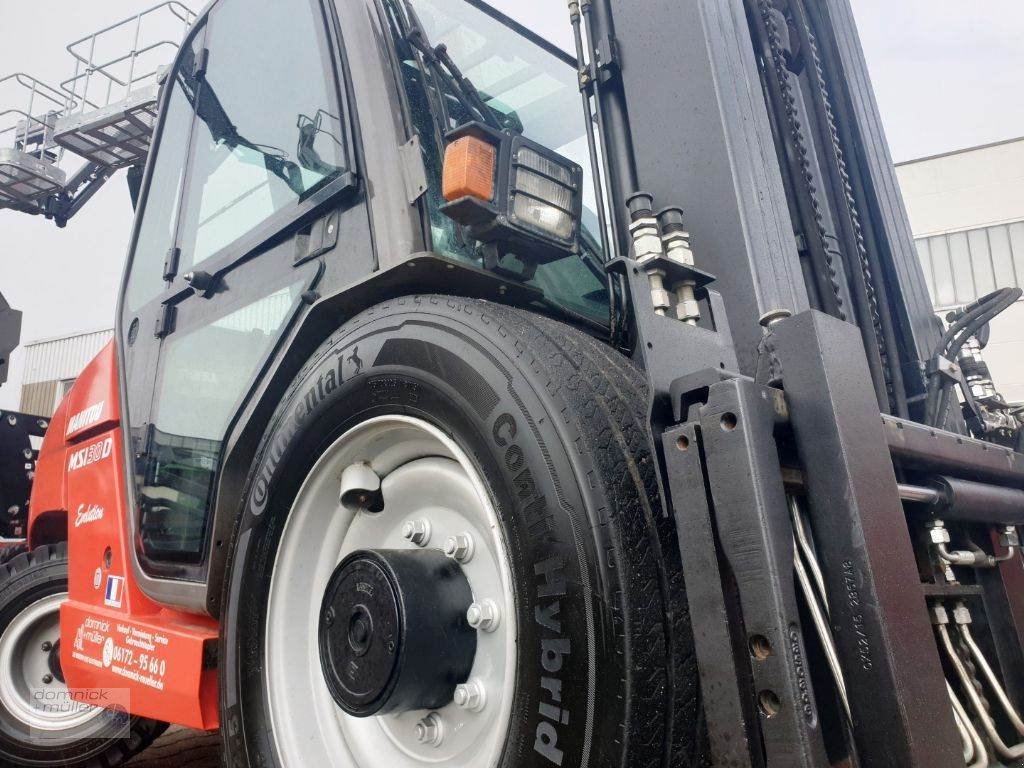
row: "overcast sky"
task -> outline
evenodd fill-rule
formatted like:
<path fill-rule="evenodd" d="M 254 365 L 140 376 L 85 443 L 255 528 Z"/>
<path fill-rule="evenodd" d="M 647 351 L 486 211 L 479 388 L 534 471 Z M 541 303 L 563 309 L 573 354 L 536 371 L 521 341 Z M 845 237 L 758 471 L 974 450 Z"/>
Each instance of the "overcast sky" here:
<path fill-rule="evenodd" d="M 852 0 L 893 156 L 899 161 L 1024 135 L 1024 2 L 1018 0 Z M 25 314 L 22 338 L 26 341 L 111 326 L 132 215 L 123 173 L 110 182 L 63 231 L 49 221 L 0 210 L 0 292 Z M 0 51 L 0 75 L 24 70 L 55 83 L 70 74 L 64 43 L 153 4 L 156 0 L 0 0 L 0 13 L 6 32 Z M 564 0 L 493 0 L 497 7 L 566 48 L 571 44 Z M 9 384 L 0 388 L 0 408 L 17 407 L 22 355 L 15 352 Z M 0 100 L 10 96 L 0 90 Z"/>

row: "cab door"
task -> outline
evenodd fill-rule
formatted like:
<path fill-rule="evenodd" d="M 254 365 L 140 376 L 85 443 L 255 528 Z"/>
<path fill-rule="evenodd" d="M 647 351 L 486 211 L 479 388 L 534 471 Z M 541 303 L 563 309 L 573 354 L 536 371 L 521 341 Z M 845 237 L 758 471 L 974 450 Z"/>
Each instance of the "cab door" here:
<path fill-rule="evenodd" d="M 356 182 L 330 10 L 318 0 L 218 0 L 190 34 L 168 80 L 121 301 L 119 330 L 134 475 L 134 538 L 142 569 L 151 577 L 202 580 L 213 492 L 224 442 L 233 421 L 323 268 L 309 236 L 315 229 L 324 243 L 324 211 L 336 211 Z"/>

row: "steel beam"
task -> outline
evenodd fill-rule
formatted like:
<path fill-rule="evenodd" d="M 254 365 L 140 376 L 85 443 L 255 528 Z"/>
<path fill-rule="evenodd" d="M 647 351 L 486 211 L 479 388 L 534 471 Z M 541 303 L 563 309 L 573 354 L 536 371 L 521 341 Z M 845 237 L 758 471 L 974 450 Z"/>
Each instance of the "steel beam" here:
<path fill-rule="evenodd" d="M 774 344 L 779 358 L 796 446 L 803 467 L 814 533 L 829 592 L 832 625 L 849 696 L 860 763 L 867 768 L 963 768 L 962 751 L 944 685 L 942 671 L 885 434 L 873 392 L 862 342 L 856 327 L 811 310 L 781 322 L 773 329 Z"/>

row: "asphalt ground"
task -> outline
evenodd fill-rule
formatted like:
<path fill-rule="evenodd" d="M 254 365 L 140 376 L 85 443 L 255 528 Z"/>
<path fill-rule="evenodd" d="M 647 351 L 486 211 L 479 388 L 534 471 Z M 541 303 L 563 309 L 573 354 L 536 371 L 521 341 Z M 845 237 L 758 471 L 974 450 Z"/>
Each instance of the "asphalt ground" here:
<path fill-rule="evenodd" d="M 172 727 L 154 744 L 127 764 L 131 768 L 221 768 L 220 739 L 218 733 L 210 734 Z"/>

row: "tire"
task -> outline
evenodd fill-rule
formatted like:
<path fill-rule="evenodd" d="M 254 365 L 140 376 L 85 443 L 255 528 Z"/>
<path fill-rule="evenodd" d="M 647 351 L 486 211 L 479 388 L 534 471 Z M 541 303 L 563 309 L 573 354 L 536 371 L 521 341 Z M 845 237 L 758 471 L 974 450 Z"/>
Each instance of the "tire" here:
<path fill-rule="evenodd" d="M 168 726 L 163 723 L 104 710 L 92 710 L 93 715 L 83 722 L 49 732 L 44 739 L 39 737 L 41 731 L 5 702 L 0 694 L 0 765 L 12 767 L 117 768 L 149 746 Z M 38 547 L 34 550 L 20 553 L 0 566 L 0 658 L 7 659 L 6 650 L 12 648 L 11 660 L 20 659 L 18 637 L 28 637 L 29 628 L 22 634 L 19 622 L 36 609 L 48 604 L 57 606 L 68 590 L 68 559 L 66 543 Z M 67 691 L 58 675 L 49 683 L 40 682 L 39 689 L 48 693 Z M 5 695 L 14 696 L 15 687 L 10 684 L 15 678 L 5 677 L 0 683 L 6 686 Z M 128 734 L 117 738 L 108 738 L 111 733 Z M 49 614 L 43 613 L 41 620 L 45 621 Z"/>
<path fill-rule="evenodd" d="M 498 693 L 511 704 L 499 731 L 500 751 L 492 762 L 480 751 L 432 761 L 437 768 L 655 767 L 706 765 L 706 749 L 692 641 L 674 524 L 661 510 L 647 429 L 645 379 L 632 363 L 601 342 L 548 318 L 484 301 L 438 296 L 415 296 L 383 303 L 349 321 L 326 341 L 296 377 L 268 427 L 255 460 L 230 546 L 222 607 L 221 686 L 226 762 L 230 767 L 329 765 L 333 768 L 366 768 L 357 743 L 331 752 L 286 753 L 294 720 L 291 701 L 327 695 L 310 628 L 291 622 L 292 650 L 311 671 L 275 679 L 280 618 L 277 594 L 296 578 L 284 570 L 296 531 L 289 518 L 306 519 L 306 498 L 336 446 L 389 419 L 411 419 L 440 433 L 480 478 L 497 516 L 497 546 L 506 553 L 509 574 L 506 596 L 516 628 L 508 685 Z M 333 539 L 311 533 L 302 540 L 307 560 L 316 560 Z M 301 581 L 311 598 L 293 600 L 320 605 L 326 576 Z M 376 765 L 419 766 L 428 761 L 378 755 Z M 310 731 L 304 743 L 326 743 L 331 734 Z M 352 720 L 339 709 L 334 713 L 343 731 Z M 406 720 L 381 725 L 389 735 Z"/>
<path fill-rule="evenodd" d="M 24 553 L 28 552 L 28 547 L 24 544 L 12 544 L 0 549 L 0 565 L 5 564 L 14 558 Z"/>

